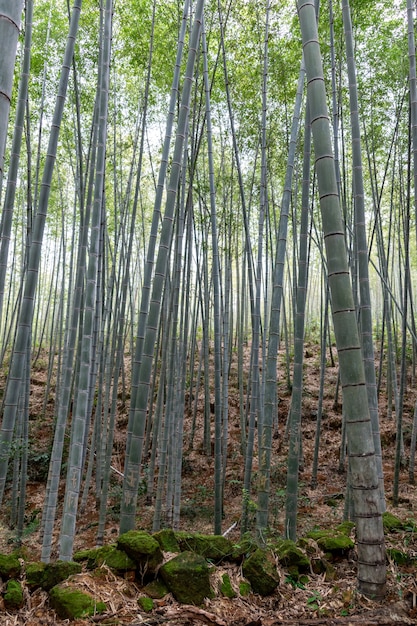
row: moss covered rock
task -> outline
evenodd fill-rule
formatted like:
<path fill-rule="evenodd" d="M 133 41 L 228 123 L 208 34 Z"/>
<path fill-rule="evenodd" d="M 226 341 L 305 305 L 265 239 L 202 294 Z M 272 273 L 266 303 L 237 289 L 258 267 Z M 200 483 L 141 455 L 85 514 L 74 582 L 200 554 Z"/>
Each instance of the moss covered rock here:
<path fill-rule="evenodd" d="M 181 553 L 163 565 L 160 570 L 161 576 L 168 588 L 173 594 L 177 601 L 188 604 L 201 605 L 205 598 L 213 597 L 213 593 L 210 585 L 209 574 L 209 567 L 206 561 L 202 556 L 190 551 L 186 551 Z"/>
<path fill-rule="evenodd" d="M 299 572 L 309 571 L 310 567 L 310 561 L 301 549 L 291 540 L 282 540 L 276 544 L 275 551 L 281 564 L 288 568 L 295 569 Z"/>
<path fill-rule="evenodd" d="M 321 537 L 317 539 L 317 543 L 319 546 L 325 553 L 329 553 L 334 556 L 342 556 L 346 554 L 348 550 L 353 549 L 354 543 L 351 538 L 342 533 L 338 533 L 334 534 L 328 534 Z"/>
<path fill-rule="evenodd" d="M 117 572 L 125 572 L 135 570 L 136 564 L 134 560 L 130 557 L 124 551 L 117 548 L 113 548 L 106 556 L 103 561 L 108 567 Z"/>
<path fill-rule="evenodd" d="M 404 525 L 402 521 L 396 516 L 387 511 L 382 514 L 384 530 L 388 532 L 392 532 L 394 531 L 403 529 Z"/>
<path fill-rule="evenodd" d="M 138 598 L 138 603 L 141 608 L 146 612 L 150 612 L 154 609 L 154 604 L 153 599 L 145 596 L 142 596 Z"/>
<path fill-rule="evenodd" d="M 243 562 L 243 574 L 250 583 L 254 592 L 264 596 L 271 594 L 278 585 L 279 581 L 278 573 L 275 565 L 275 561 L 273 555 L 269 551 L 258 548 L 250 557 Z"/>
<path fill-rule="evenodd" d="M 17 610 L 22 607 L 24 598 L 22 586 L 20 582 L 13 579 L 9 579 L 6 585 L 4 596 L 4 604 L 6 609 L 12 611 Z"/>
<path fill-rule="evenodd" d="M 355 527 L 355 523 L 347 520 L 336 526 L 336 530 L 339 532 L 348 536 L 351 536 L 353 528 Z"/>
<path fill-rule="evenodd" d="M 72 619 L 82 618 L 102 613 L 107 610 L 105 603 L 96 600 L 92 595 L 70 587 L 61 585 L 57 585 L 49 591 L 50 604 L 60 618 L 74 620 Z"/>
<path fill-rule="evenodd" d="M 330 563 L 324 558 L 314 558 L 311 562 L 312 571 L 316 574 L 325 574 L 324 578 L 326 582 L 333 581 L 336 577 L 336 570 L 331 563 Z"/>
<path fill-rule="evenodd" d="M 27 564 L 25 569 L 26 575 L 26 583 L 30 589 L 34 589 L 42 587 L 42 583 L 46 566 L 46 564 L 42 562 L 34 562 Z"/>
<path fill-rule="evenodd" d="M 233 553 L 232 544 L 227 538 L 220 535 L 206 535 L 198 533 L 177 532 L 176 537 L 181 551 L 192 551 L 208 559 L 218 562 L 230 556 Z"/>
<path fill-rule="evenodd" d="M 89 559 L 91 554 L 97 552 L 95 551 L 100 549 L 101 548 L 98 548 L 94 549 L 86 549 L 78 551 L 73 554 L 73 561 L 76 562 L 88 562 L 88 558 Z"/>
<path fill-rule="evenodd" d="M 30 563 L 26 567 L 26 581 L 28 586 L 33 589 L 40 587 L 48 592 L 54 586 L 70 577 L 72 575 L 80 573 L 82 570 L 81 564 L 73 562 L 57 561 L 58 562 L 46 564 L 39 562 Z"/>
<path fill-rule="evenodd" d="M 307 533 L 305 537 L 310 538 L 316 541 L 321 538 L 324 537 L 328 536 L 329 532 L 328 530 L 321 529 L 315 528 Z"/>
<path fill-rule="evenodd" d="M 143 589 L 144 593 L 151 598 L 156 599 L 160 599 L 169 593 L 169 590 L 163 581 L 157 578 L 146 585 Z"/>
<path fill-rule="evenodd" d="M 87 569 L 94 569 L 105 564 L 110 568 L 116 572 L 122 572 L 131 571 L 136 569 L 136 562 L 126 554 L 123 550 L 119 550 L 115 545 L 108 545 L 99 548 L 81 551 L 74 555 L 74 562 L 86 561 Z"/>
<path fill-rule="evenodd" d="M 154 573 L 162 562 L 163 557 L 158 541 L 145 531 L 138 531 L 132 530 L 120 536 L 117 542 L 118 549 L 123 551 L 136 562 L 138 569 L 143 573 L 145 572 Z"/>
<path fill-rule="evenodd" d="M 13 554 L 10 555 L 0 554 L 0 577 L 4 579 L 13 578 L 17 577 L 20 573 L 21 569 L 21 564 L 17 555 Z"/>
<path fill-rule="evenodd" d="M 175 553 L 180 552 L 180 548 L 176 537 L 176 533 L 171 529 L 166 528 L 161 530 L 157 532 L 152 535 L 159 545 L 162 551 L 167 552 L 171 552 Z"/>

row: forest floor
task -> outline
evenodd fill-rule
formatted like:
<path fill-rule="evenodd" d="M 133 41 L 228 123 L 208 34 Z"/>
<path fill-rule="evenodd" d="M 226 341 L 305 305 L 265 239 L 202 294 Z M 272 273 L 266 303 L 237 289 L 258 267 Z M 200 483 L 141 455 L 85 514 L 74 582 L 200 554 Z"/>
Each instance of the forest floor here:
<path fill-rule="evenodd" d="M 94 618 L 94 623 L 113 624 L 115 614 L 120 625 L 209 625 L 226 626 L 331 625 L 417 624 L 417 530 L 417 487 L 409 483 L 406 466 L 401 470 L 398 507 L 392 505 L 393 474 L 395 447 L 395 420 L 392 412 L 388 415 L 385 380 L 380 397 L 380 422 L 387 509 L 404 521 L 408 520 L 410 528 L 387 536 L 387 546 L 395 547 L 407 554 L 413 564 L 400 567 L 388 558 L 386 599 L 381 603 L 374 603 L 356 592 L 355 554 L 334 563 L 336 576 L 328 581 L 323 574 L 311 574 L 307 584 L 297 584 L 282 571 L 276 593 L 264 599 L 255 594 L 230 600 L 219 597 L 207 601 L 204 607 L 182 606 L 169 595 L 158 603 L 152 613 L 146 615 L 138 606 L 137 599 L 141 589 L 137 581 L 118 578 L 105 569 L 99 579 L 86 572 L 79 576 L 78 586 L 91 590 L 110 607 L 110 615 Z M 328 358 L 325 387 L 317 489 L 310 485 L 314 448 L 319 384 L 320 356 L 318 347 L 312 344 L 305 347 L 302 432 L 304 465 L 299 477 L 298 535 L 302 536 L 314 527 L 333 528 L 343 520 L 345 482 L 346 476 L 339 466 L 341 435 L 341 400 L 336 398 L 338 367 Z M 39 560 L 41 551 L 40 526 L 53 423 L 54 387 L 49 388 L 49 396 L 45 399 L 47 355 L 41 353 L 33 369 L 30 415 L 31 451 L 28 478 L 26 521 L 22 550 L 25 560 Z M 213 457 L 204 453 L 202 443 L 203 398 L 201 393 L 197 405 L 197 429 L 193 447 L 185 446 L 183 466 L 181 529 L 209 533 L 213 533 Z M 239 394 L 237 388 L 237 364 L 231 366 L 229 397 L 229 438 L 223 531 L 238 523 L 228 537 L 238 543 L 240 536 L 239 521 L 241 513 L 243 478 L 243 459 L 240 448 Z M 271 527 L 276 535 L 283 535 L 287 447 L 284 431 L 291 395 L 286 385 L 282 360 L 279 388 L 279 426 L 273 440 Z M 6 613 L 0 596 L 0 626 L 64 624 L 49 607 L 47 593 L 39 590 L 31 594 L 27 593 L 25 607 L 15 614 Z M 85 511 L 78 516 L 74 551 L 94 547 L 98 515 L 92 492 Z M 113 542 L 118 534 L 118 512 L 121 490 L 121 478 L 116 471 L 112 477 L 105 542 Z M 128 403 L 120 399 L 112 465 L 122 473 Z M 6 505 L 0 513 L 0 553 L 10 553 L 14 548 L 15 533 L 9 526 L 10 492 L 6 491 Z M 404 409 L 404 443 L 406 457 L 409 452 L 411 425 L 416 397 L 414 381 L 407 381 Z M 138 527 L 149 531 L 152 526 L 153 506 L 148 504 L 145 492 L 139 499 Z M 224 565 L 233 583 L 242 575 L 238 565 Z M 192 419 L 192 410 L 185 417 L 185 433 L 189 433 Z M 59 526 L 55 532 L 53 558 L 57 558 Z M 76 626 L 91 623 L 91 619 L 72 622 Z M 253 469 L 255 477 L 258 468 L 256 454 Z M 63 476 L 60 507 L 65 486 Z M 129 362 L 127 358 L 126 372 L 129 377 Z"/>

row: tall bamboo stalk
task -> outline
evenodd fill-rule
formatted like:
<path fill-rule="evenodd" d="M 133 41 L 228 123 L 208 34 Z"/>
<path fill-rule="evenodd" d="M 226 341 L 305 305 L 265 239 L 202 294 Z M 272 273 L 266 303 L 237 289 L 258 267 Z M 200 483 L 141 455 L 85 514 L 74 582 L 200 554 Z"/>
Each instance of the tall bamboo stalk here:
<path fill-rule="evenodd" d="M 30 336 L 41 255 L 43 237 L 51 187 L 52 177 L 56 156 L 58 139 L 66 96 L 69 72 L 74 51 L 75 40 L 77 33 L 82 0 L 75 0 L 72 11 L 68 37 L 64 57 L 50 135 L 47 154 L 43 174 L 38 209 L 35 218 L 28 262 L 28 268 L 19 318 L 16 341 L 11 360 L 2 426 L 0 436 L 0 503 L 3 498 L 11 442 L 13 434 L 19 397 L 22 391 L 23 382 L 22 377 L 25 371 L 26 353 L 30 345 Z"/>
<path fill-rule="evenodd" d="M 384 537 L 380 505 L 379 486 L 363 363 L 347 259 L 343 222 L 340 207 L 332 149 L 330 129 L 326 101 L 326 94 L 314 4 L 311 0 L 299 0 L 298 10 L 308 82 L 308 97 L 311 110 L 311 120 L 321 211 L 329 274 L 329 283 L 332 296 L 332 312 L 338 354 L 345 411 L 352 487 L 357 535 L 358 557 L 358 586 L 360 591 L 368 596 L 380 599 L 385 595 L 386 571 Z"/>
<path fill-rule="evenodd" d="M 167 273 L 168 255 L 171 247 L 174 213 L 183 158 L 184 139 L 188 122 L 188 116 L 196 55 L 200 40 L 201 26 L 204 4 L 204 0 L 198 0 L 194 17 L 194 21 L 190 38 L 189 51 L 183 88 L 172 164 L 167 191 L 167 196 L 153 283 L 146 331 L 143 343 L 143 351 L 139 369 L 137 393 L 133 416 L 131 420 L 131 437 L 127 443 L 120 525 L 120 533 L 134 529 L 138 488 L 142 458 L 142 452 L 149 392 L 149 386 L 153 361 L 157 327 L 159 323 L 162 295 Z"/>

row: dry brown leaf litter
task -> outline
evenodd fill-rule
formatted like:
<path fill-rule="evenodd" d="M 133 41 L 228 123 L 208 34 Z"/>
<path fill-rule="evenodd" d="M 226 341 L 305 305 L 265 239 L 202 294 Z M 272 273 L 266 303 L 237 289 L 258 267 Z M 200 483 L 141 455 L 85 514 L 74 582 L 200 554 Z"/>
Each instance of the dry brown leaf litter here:
<path fill-rule="evenodd" d="M 398 567 L 393 561 L 388 562 L 387 600 L 379 606 L 356 594 L 355 561 L 342 561 L 336 564 L 336 580 L 327 582 L 323 575 L 312 575 L 305 589 L 295 588 L 287 581 L 285 571 L 280 569 L 280 584 L 272 597 L 264 598 L 251 594 L 245 598 L 217 598 L 207 601 L 203 608 L 179 606 L 170 595 L 155 604 L 153 614 L 145 614 L 138 606 L 137 599 L 141 593 L 139 585 L 133 581 L 120 579 L 105 567 L 98 577 L 86 572 L 73 579 L 72 584 L 91 593 L 108 605 L 108 613 L 93 620 L 77 620 L 72 624 L 110 623 L 116 614 L 120 625 L 135 624 L 212 624 L 235 626 L 292 624 L 296 625 L 367 624 L 417 624 L 417 593 L 414 567 Z M 318 356 L 314 345 L 306 352 L 303 433 L 304 470 L 300 472 L 299 534 L 303 534 L 315 526 L 335 526 L 343 518 L 343 499 L 334 508 L 328 505 L 328 496 L 344 492 L 345 475 L 338 473 L 341 417 L 340 406 L 333 406 L 338 367 L 328 367 L 323 419 L 321 447 L 317 489 L 311 489 L 310 481 L 314 445 L 318 382 Z M 213 461 L 202 451 L 202 433 L 198 429 L 193 450 L 185 450 L 184 460 L 182 529 L 212 533 Z M 224 528 L 228 528 L 240 517 L 243 465 L 239 449 L 239 397 L 232 378 L 236 375 L 236 364 L 232 364 L 229 409 L 230 432 L 226 487 Z M 380 397 L 381 434 L 388 509 L 403 519 L 414 519 L 417 508 L 416 486 L 409 484 L 406 471 L 401 474 L 399 507 L 393 509 L 390 501 L 393 473 L 393 456 L 395 440 L 395 420 L 389 417 L 385 397 Z M 0 603 L 0 626 L 56 624 L 69 624 L 68 620 L 59 620 L 49 606 L 47 593 L 38 590 L 30 594 L 26 591 L 25 608 L 10 616 Z M 271 513 L 272 525 L 279 534 L 285 529 L 282 491 L 285 486 L 285 462 L 287 450 L 281 427 L 279 436 L 274 438 Z M 47 405 L 50 415 L 46 419 L 36 419 L 44 406 L 45 374 L 37 370 L 31 394 L 31 439 L 37 442 L 41 451 L 47 449 L 52 431 L 53 389 Z M 94 547 L 97 519 L 94 494 L 89 499 L 86 511 L 79 516 L 75 550 Z M 113 466 L 122 472 L 127 407 L 120 401 Z M 406 552 L 411 558 L 417 555 L 417 533 L 400 532 L 388 537 L 387 544 Z M 28 487 L 28 519 L 34 510 L 42 510 L 45 486 L 31 482 Z M 13 547 L 14 532 L 9 530 L 6 512 L 0 519 L 0 552 L 10 552 Z M 26 560 L 38 560 L 40 553 L 39 531 L 34 531 L 23 541 Z M 279 383 L 279 417 L 281 426 L 285 422 L 291 397 L 284 384 Z M 139 503 L 139 526 L 146 529 L 151 527 L 153 511 L 143 495 Z M 411 386 L 407 391 L 404 419 L 405 433 L 410 427 L 416 394 Z M 242 575 L 240 568 L 223 564 L 216 576 L 227 571 L 236 592 Z M 117 520 L 110 515 L 106 529 L 106 542 L 113 542 L 118 534 Z M 114 500 L 120 490 L 120 478 L 113 476 Z M 55 529 L 53 558 L 57 557 L 59 528 Z M 185 416 L 185 432 L 189 432 L 192 414 Z M 202 416 L 204 401 L 202 396 L 198 400 L 198 415 Z M 232 540 L 239 542 L 239 527 L 229 535 Z M 321 550 L 311 541 L 318 559 Z M 258 469 L 255 457 L 254 472 Z"/>

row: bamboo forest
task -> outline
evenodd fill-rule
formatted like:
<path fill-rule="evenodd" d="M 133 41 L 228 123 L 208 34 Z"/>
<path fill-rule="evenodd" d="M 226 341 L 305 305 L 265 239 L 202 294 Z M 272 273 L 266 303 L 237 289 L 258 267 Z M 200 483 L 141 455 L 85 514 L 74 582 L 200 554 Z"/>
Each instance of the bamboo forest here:
<path fill-rule="evenodd" d="M 6 626 L 65 623 L 253 625 L 304 624 L 415 624 L 417 619 L 417 505 L 415 457 L 417 434 L 417 280 L 417 122 L 416 3 L 412 0 L 82 0 L 0 0 L 0 622 Z"/>

